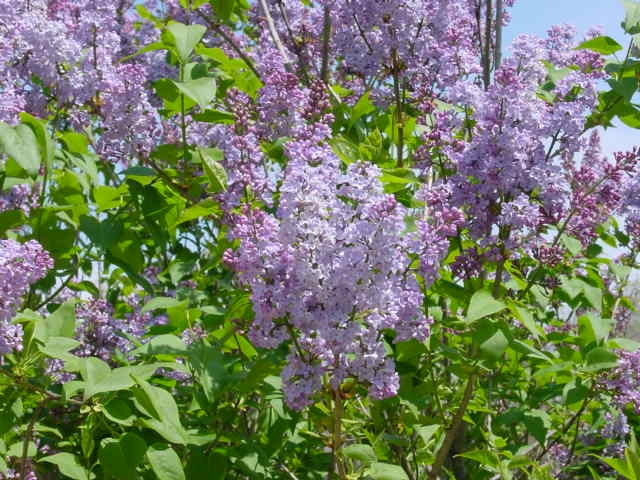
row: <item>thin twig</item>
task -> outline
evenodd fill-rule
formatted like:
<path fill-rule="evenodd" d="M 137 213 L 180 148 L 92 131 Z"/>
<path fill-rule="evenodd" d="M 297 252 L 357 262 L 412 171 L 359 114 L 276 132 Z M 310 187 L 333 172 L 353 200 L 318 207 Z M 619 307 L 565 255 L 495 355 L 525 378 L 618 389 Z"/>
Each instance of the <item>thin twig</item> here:
<path fill-rule="evenodd" d="M 503 0 L 497 0 L 496 9 L 496 16 L 495 39 L 495 50 L 494 55 L 495 69 L 498 69 L 500 66 L 502 58 L 502 43 L 503 29 L 504 11 Z"/>
<path fill-rule="evenodd" d="M 210 28 L 222 37 L 222 38 L 244 62 L 247 66 L 259 80 L 261 78 L 259 73 L 250 57 L 238 46 L 231 36 L 226 33 L 221 26 L 217 24 L 210 19 L 199 10 L 197 12 L 202 19 L 207 23 Z"/>
<path fill-rule="evenodd" d="M 492 17 L 493 10 L 492 5 L 492 0 L 486 0 L 485 25 L 484 54 L 483 52 L 483 78 L 485 90 L 488 89 L 491 81 L 491 57 Z"/>
<path fill-rule="evenodd" d="M 260 5 L 267 23 L 270 35 L 276 47 L 280 53 L 283 58 L 285 65 L 291 64 L 291 61 L 287 54 L 283 44 L 281 40 L 272 17 L 268 6 L 265 0 L 259 0 Z"/>
<path fill-rule="evenodd" d="M 470 374 L 465 389 L 462 400 L 452 420 L 451 425 L 446 434 L 443 443 L 437 453 L 435 461 L 429 475 L 429 479 L 433 480 L 437 480 L 443 467 L 450 450 L 457 435 L 468 406 L 473 396 L 477 374 L 475 372 Z"/>

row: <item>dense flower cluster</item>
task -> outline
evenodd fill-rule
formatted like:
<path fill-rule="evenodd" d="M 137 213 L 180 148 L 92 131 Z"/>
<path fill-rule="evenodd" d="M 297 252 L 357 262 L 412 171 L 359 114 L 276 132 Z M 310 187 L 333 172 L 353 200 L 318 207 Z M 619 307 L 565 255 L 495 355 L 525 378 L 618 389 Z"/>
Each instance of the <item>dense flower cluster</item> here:
<path fill-rule="evenodd" d="M 28 216 L 32 208 L 36 207 L 38 198 L 39 189 L 33 186 L 26 184 L 17 184 L 6 190 L 0 192 L 0 213 L 12 210 L 20 210 L 27 216 Z"/>
<path fill-rule="evenodd" d="M 574 32 L 568 26 L 551 30 L 548 41 L 527 36 L 519 36 L 514 42 L 512 56 L 505 59 L 495 75 L 495 82 L 484 91 L 479 86 L 468 83 L 458 83 L 450 94 L 450 100 L 468 105 L 474 125 L 469 142 L 461 148 L 449 147 L 444 150 L 455 165 L 458 173 L 452 178 L 454 203 L 466 209 L 471 233 L 478 237 L 492 234 L 492 226 L 498 226 L 515 235 L 539 230 L 543 225 L 557 222 L 567 207 L 564 202 L 567 183 L 563 177 L 562 166 L 553 159 L 561 154 L 571 159 L 582 146 L 581 137 L 584 122 L 596 103 L 596 83 L 601 74 L 593 66 L 599 59 L 598 55 L 577 53 L 561 58 L 555 52 L 561 46 L 563 52 L 570 51 Z M 577 65 L 578 69 L 558 72 L 556 68 Z M 540 85 L 546 85 L 545 96 L 540 93 Z"/>
<path fill-rule="evenodd" d="M 4 354 L 14 350 L 22 350 L 22 325 L 10 323 L 16 312 L 22 304 L 23 298 L 32 284 L 43 278 L 53 266 L 53 260 L 37 241 L 32 240 L 22 244 L 14 240 L 0 240 L 0 354 Z"/>
<path fill-rule="evenodd" d="M 430 321 L 421 313 L 422 294 L 410 268 L 403 236 L 405 211 L 392 196 L 382 193 L 378 169 L 358 163 L 350 166 L 345 174 L 341 173 L 330 155 L 321 166 L 310 165 L 303 160 L 291 159 L 280 192 L 280 202 L 275 216 L 246 206 L 231 234 L 240 240 L 240 249 L 227 253 L 226 260 L 238 273 L 241 281 L 251 287 L 255 318 L 249 336 L 256 346 L 274 348 L 286 340 L 292 340 L 288 365 L 283 372 L 287 402 L 294 408 L 301 408 L 310 403 L 312 396 L 321 389 L 322 373 L 329 373 L 332 387 L 337 389 L 346 378 L 354 378 L 364 383 L 374 398 L 383 398 L 395 394 L 398 388 L 398 376 L 385 352 L 383 332 L 388 329 L 396 330 L 396 341 L 427 338 Z"/>
<path fill-rule="evenodd" d="M 46 0 L 22 0 L 18 2 L 0 2 L 0 36 L 3 40 L 0 50 L 0 106 L 0 120 L 15 124 L 19 111 L 26 111 L 40 117 L 47 117 L 50 111 L 56 112 L 60 121 L 79 130 L 94 126 L 102 132 L 96 139 L 96 151 L 111 161 L 128 161 L 129 156 L 149 152 L 156 143 L 161 132 L 156 113 L 147 96 L 147 66 L 140 61 L 136 64 L 121 64 L 120 59 L 151 39 L 152 31 L 135 28 L 136 19 L 129 12 L 133 2 L 90 2 L 83 0 L 50 1 Z"/>
<path fill-rule="evenodd" d="M 618 354 L 619 358 L 617 367 L 608 373 L 601 381 L 602 386 L 606 391 L 611 392 L 614 405 L 623 410 L 628 406 L 632 406 L 636 413 L 640 413 L 640 351 L 631 352 L 621 351 Z"/>

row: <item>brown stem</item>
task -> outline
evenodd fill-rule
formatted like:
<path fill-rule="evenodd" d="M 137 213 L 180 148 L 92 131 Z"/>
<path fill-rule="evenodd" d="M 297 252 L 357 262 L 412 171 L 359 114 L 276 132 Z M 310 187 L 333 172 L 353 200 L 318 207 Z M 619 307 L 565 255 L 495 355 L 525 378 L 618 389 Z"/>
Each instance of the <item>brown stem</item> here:
<path fill-rule="evenodd" d="M 207 23 L 210 28 L 222 37 L 222 38 L 244 62 L 247 66 L 254 74 L 259 79 L 261 78 L 259 73 L 250 57 L 238 46 L 231 36 L 226 33 L 221 26 L 217 24 L 207 17 L 199 9 L 197 12 L 202 19 Z"/>
<path fill-rule="evenodd" d="M 462 422 L 463 417 L 472 398 L 475 386 L 477 374 L 475 372 L 470 374 L 465 389 L 462 400 L 451 422 L 451 425 L 439 450 L 436 455 L 436 458 L 428 477 L 431 480 L 437 480 L 443 467 L 450 450 L 455 440 Z"/>
<path fill-rule="evenodd" d="M 39 403 L 34 412 L 25 432 L 25 436 L 23 440 L 22 450 L 20 462 L 20 479 L 26 479 L 28 473 L 28 468 L 29 463 L 27 461 L 29 443 L 33 434 L 34 427 L 37 420 L 44 406 L 45 401 Z"/>
<path fill-rule="evenodd" d="M 502 45 L 503 27 L 504 11 L 503 0 L 497 0 L 496 8 L 495 47 L 494 55 L 495 67 L 497 69 L 499 68 L 501 63 L 502 57 Z"/>
<path fill-rule="evenodd" d="M 346 478 L 346 476 L 340 456 L 342 440 L 342 435 L 341 426 L 344 409 L 340 390 L 332 390 L 334 401 L 332 433 L 331 450 L 331 468 L 328 476 L 328 480 L 331 480 L 335 474 L 341 480 Z"/>
<path fill-rule="evenodd" d="M 485 25 L 485 33 L 483 59 L 483 80 L 485 89 L 488 89 L 491 81 L 491 46 L 493 10 L 492 5 L 492 0 L 486 0 Z"/>
<path fill-rule="evenodd" d="M 403 101 L 400 83 L 400 64 L 397 52 L 395 48 L 392 54 L 393 81 L 396 110 L 395 114 L 397 126 L 398 139 L 397 150 L 397 167 L 402 168 L 404 165 L 403 155 L 404 157 L 404 146 Z"/>
<path fill-rule="evenodd" d="M 291 62 L 287 54 L 283 44 L 281 40 L 272 17 L 268 6 L 265 0 L 259 0 L 259 3 L 264 15 L 271 38 L 279 52 L 283 58 L 284 64 L 287 65 Z"/>

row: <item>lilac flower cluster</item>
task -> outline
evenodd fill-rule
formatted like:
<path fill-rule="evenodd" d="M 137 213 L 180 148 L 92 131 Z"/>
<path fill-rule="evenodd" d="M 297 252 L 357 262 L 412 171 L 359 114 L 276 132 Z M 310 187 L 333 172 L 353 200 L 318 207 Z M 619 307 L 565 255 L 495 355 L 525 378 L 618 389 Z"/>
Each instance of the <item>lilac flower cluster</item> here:
<path fill-rule="evenodd" d="M 17 184 L 6 190 L 0 192 L 0 213 L 11 210 L 21 210 L 27 217 L 31 210 L 37 206 L 38 196 L 39 190 L 37 186 L 33 186 L 26 184 Z"/>
<path fill-rule="evenodd" d="M 130 311 L 124 314 L 124 318 L 117 318 L 113 308 L 108 302 L 102 299 L 94 299 L 78 304 L 76 308 L 77 327 L 76 332 L 76 339 L 82 344 L 73 353 L 82 357 L 94 356 L 106 361 L 112 361 L 115 353 L 119 352 L 125 354 L 136 346 L 131 339 L 140 340 L 150 326 L 164 322 L 165 318 L 155 316 L 150 312 L 141 312 L 142 305 L 140 297 L 134 293 L 125 298 Z"/>
<path fill-rule="evenodd" d="M 0 4 L 0 36 L 3 40 L 0 50 L 0 119 L 15 124 L 19 111 L 26 111 L 40 117 L 47 117 L 50 111 L 58 112 L 57 117 L 65 120 L 78 130 L 88 127 L 96 127 L 101 132 L 96 138 L 96 150 L 110 161 L 128 161 L 129 156 L 148 153 L 157 142 L 161 131 L 156 112 L 151 105 L 146 92 L 147 68 L 139 58 L 136 64 L 122 64 L 119 59 L 137 49 L 136 43 L 149 43 L 148 31 L 133 27 L 137 19 L 129 13 L 133 2 L 93 2 L 85 0 L 33 0 L 14 2 L 3 0 Z M 124 38 L 133 36 L 140 41 L 128 42 Z"/>
<path fill-rule="evenodd" d="M 623 410 L 630 405 L 636 413 L 640 413 L 640 350 L 634 352 L 618 351 L 618 365 L 599 380 L 603 390 L 611 393 L 613 404 L 621 410 Z"/>
<path fill-rule="evenodd" d="M 5 354 L 13 350 L 18 351 L 22 349 L 22 325 L 9 323 L 22 304 L 22 300 L 32 284 L 43 278 L 53 266 L 53 260 L 37 241 L 31 240 L 23 244 L 11 239 L 7 240 L 0 240 L 0 354 Z"/>
<path fill-rule="evenodd" d="M 320 390 L 323 374 L 328 374 L 333 388 L 337 389 L 346 378 L 354 378 L 366 385 L 374 399 L 395 395 L 399 386 L 392 360 L 386 356 L 382 333 L 388 329 L 397 331 L 395 340 L 424 339 L 429 335 L 429 321 L 420 310 L 422 295 L 417 282 L 409 268 L 407 242 L 403 237 L 405 210 L 390 196 L 383 193 L 378 168 L 359 163 L 350 165 L 345 173 L 341 173 L 331 152 L 325 151 L 324 162 L 319 165 L 307 163 L 306 158 L 292 158 L 284 175 L 277 212 L 273 215 L 247 206 L 236 220 L 231 236 L 240 240 L 240 249 L 226 252 L 225 260 L 238 274 L 241 281 L 251 288 L 255 319 L 248 334 L 256 346 L 274 348 L 287 340 L 291 341 L 288 365 L 283 372 L 284 388 L 288 405 L 300 409 L 312 402 L 312 396 Z"/>
<path fill-rule="evenodd" d="M 614 153 L 614 163 L 609 162 L 600 152 L 599 139 L 598 134 L 594 132 L 590 139 L 589 147 L 586 152 L 579 168 L 575 167 L 568 158 L 565 167 L 571 186 L 571 201 L 566 230 L 585 244 L 590 243 L 596 236 L 595 230 L 597 226 L 607 220 L 610 216 L 624 211 L 630 198 L 629 191 L 632 187 L 632 183 L 640 173 L 640 152 L 636 150 Z"/>

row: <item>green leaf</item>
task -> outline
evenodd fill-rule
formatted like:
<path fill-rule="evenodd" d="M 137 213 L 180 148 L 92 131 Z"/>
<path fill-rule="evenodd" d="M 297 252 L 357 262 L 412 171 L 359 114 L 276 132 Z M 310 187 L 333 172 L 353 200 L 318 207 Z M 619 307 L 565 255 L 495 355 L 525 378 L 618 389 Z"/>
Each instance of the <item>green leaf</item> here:
<path fill-rule="evenodd" d="M 625 19 L 622 23 L 622 26 L 626 33 L 634 35 L 640 33 L 640 3 L 632 0 L 622 0 L 622 3 L 625 10 Z"/>
<path fill-rule="evenodd" d="M 154 472 L 159 480 L 185 480 L 185 474 L 180 459 L 174 450 L 169 445 L 156 443 L 147 450 L 146 456 Z"/>
<path fill-rule="evenodd" d="M 600 36 L 595 38 L 588 40 L 580 44 L 576 49 L 586 49 L 594 51 L 600 53 L 604 55 L 609 55 L 621 50 L 623 47 L 610 37 L 606 36 Z"/>
<path fill-rule="evenodd" d="M 67 353 L 82 344 L 74 339 L 66 337 L 60 337 L 50 336 L 45 344 L 38 347 L 39 350 L 46 355 L 52 358 L 66 358 L 71 354 Z"/>
<path fill-rule="evenodd" d="M 100 451 L 98 456 L 103 469 L 112 476 L 120 480 L 128 480 L 137 478 L 137 467 L 144 457 L 147 446 L 144 440 L 134 433 L 129 432 L 125 434 L 117 440 L 112 438 L 102 439 Z"/>
<path fill-rule="evenodd" d="M 194 114 L 192 116 L 193 119 L 202 122 L 220 124 L 233 124 L 235 116 L 231 113 L 218 110 L 214 110 L 208 109 L 203 112 Z"/>
<path fill-rule="evenodd" d="M 143 425 L 155 431 L 169 442 L 184 445 L 189 443 L 190 439 L 188 434 L 185 430 L 180 421 L 178 408 L 174 398 L 170 393 L 161 388 L 153 386 L 141 379 L 134 376 L 132 377 L 140 388 L 133 389 L 134 397 L 136 401 L 136 406 L 139 410 L 150 418 L 140 420 Z"/>
<path fill-rule="evenodd" d="M 617 363 L 618 358 L 616 354 L 609 350 L 602 347 L 598 347 L 593 349 L 588 352 L 585 359 L 587 364 L 592 367 L 597 366 L 602 369 L 606 368 L 615 367 Z"/>
<path fill-rule="evenodd" d="M 473 322 L 479 319 L 501 311 L 508 307 L 501 301 L 495 299 L 488 290 L 480 290 L 475 292 L 471 299 L 466 316 L 466 321 L 469 323 Z"/>
<path fill-rule="evenodd" d="M 527 428 L 528 432 L 542 445 L 544 445 L 548 430 L 551 424 L 551 420 L 548 414 L 542 410 L 536 409 L 525 413 L 523 420 L 523 422 Z"/>
<path fill-rule="evenodd" d="M 489 321 L 484 320 L 479 326 L 477 330 L 474 334 L 474 341 L 479 345 L 479 349 L 482 354 L 492 360 L 496 360 L 499 359 L 509 346 L 509 339 L 501 329 Z"/>
<path fill-rule="evenodd" d="M 190 80 L 183 82 L 173 81 L 173 84 L 185 95 L 194 101 L 204 110 L 216 96 L 216 84 L 215 79 L 208 77 L 203 77 L 194 80 Z"/>
<path fill-rule="evenodd" d="M 195 47 L 200 41 L 206 31 L 205 27 L 199 24 L 187 25 L 177 22 L 169 24 L 165 30 L 171 34 L 178 56 L 182 63 L 186 63 L 189 59 Z"/>
<path fill-rule="evenodd" d="M 128 403 L 123 400 L 117 398 L 110 401 L 105 405 L 103 405 L 102 412 L 107 419 L 113 422 L 126 426 L 131 426 L 134 424 L 136 417 L 133 413 Z"/>
<path fill-rule="evenodd" d="M 189 360 L 191 364 L 196 378 L 203 390 L 206 397 L 209 401 L 213 401 L 225 383 L 229 380 L 229 376 L 224 365 L 224 359 L 221 353 L 217 350 L 210 346 L 201 342 L 192 345 L 189 354 Z"/>
<path fill-rule="evenodd" d="M 182 211 L 171 228 L 176 228 L 178 225 L 205 217 L 218 217 L 221 215 L 222 211 L 219 205 L 215 200 L 207 199 Z M 222 184 L 218 183 L 216 187 L 222 187 Z M 217 178 L 215 182 L 220 182 Z"/>
<path fill-rule="evenodd" d="M 75 301 L 69 301 L 58 307 L 58 309 L 47 317 L 38 321 L 35 326 L 34 337 L 42 342 L 46 345 L 51 337 L 60 337 L 73 338 L 76 330 L 75 320 Z"/>
<path fill-rule="evenodd" d="M 523 306 L 518 305 L 512 301 L 508 301 L 508 306 L 510 311 L 516 318 L 532 335 L 534 339 L 538 339 L 540 336 L 544 336 L 544 331 L 541 326 L 537 324 L 530 310 Z"/>
<path fill-rule="evenodd" d="M 235 0 L 210 0 L 210 4 L 211 4 L 218 18 L 224 22 L 226 22 L 230 17 L 233 11 L 235 4 Z"/>
<path fill-rule="evenodd" d="M 475 450 L 466 452 L 455 456 L 466 458 L 474 461 L 486 466 L 493 468 L 497 468 L 500 462 L 498 456 L 493 452 L 485 450 Z"/>
<path fill-rule="evenodd" d="M 64 452 L 62 453 L 58 453 L 41 459 L 38 461 L 55 464 L 63 475 L 74 480 L 89 480 L 90 478 L 89 473 L 81 464 L 77 457 L 70 453 Z"/>
<path fill-rule="evenodd" d="M 369 475 L 375 480 L 408 480 L 408 477 L 405 471 L 399 466 L 386 463 L 382 463 L 373 463 L 369 471 Z"/>
<path fill-rule="evenodd" d="M 216 193 L 227 190 L 228 176 L 223 166 L 217 161 L 215 157 L 219 157 L 220 153 L 214 149 L 205 149 L 199 148 L 198 151 L 203 167 L 209 179 L 213 192 Z"/>
<path fill-rule="evenodd" d="M 434 424 L 435 425 L 417 426 L 416 425 L 415 429 L 418 434 L 422 439 L 426 446 L 428 446 L 435 433 L 440 429 L 440 425 Z"/>
<path fill-rule="evenodd" d="M 601 316 L 590 313 L 586 313 L 578 318 L 578 322 L 580 334 L 580 338 L 587 344 L 593 342 L 601 342 L 607 338 L 613 325 L 611 320 L 602 318 Z"/>
<path fill-rule="evenodd" d="M 361 97 L 354 106 L 350 115 L 349 120 L 348 127 L 350 128 L 362 117 L 374 111 L 375 111 L 375 107 L 371 101 L 369 97 L 371 92 L 369 90 Z"/>
<path fill-rule="evenodd" d="M 359 461 L 366 465 L 370 464 L 377 461 L 377 457 L 374 450 L 370 445 L 362 444 L 354 444 L 348 446 L 343 449 L 343 454 L 348 458 L 354 459 Z"/>
<path fill-rule="evenodd" d="M 110 249 L 119 239 L 123 231 L 123 226 L 120 220 L 114 217 L 109 217 L 101 221 L 93 217 L 85 216 L 80 217 L 80 230 L 87 235 L 92 242 L 103 249 L 106 250 Z"/>
<path fill-rule="evenodd" d="M 132 375 L 142 379 L 149 379 L 155 372 L 159 368 L 160 364 L 141 364 L 139 365 L 129 366 L 116 368 L 105 374 L 99 377 L 96 377 L 91 380 L 87 380 L 84 394 L 85 400 L 100 393 L 105 393 L 128 389 L 136 383 L 132 380 Z"/>
<path fill-rule="evenodd" d="M 629 480 L 637 480 L 632 471 L 626 462 L 621 459 L 613 458 L 607 458 L 596 455 L 593 455 L 597 458 L 608 465 L 612 468 L 617 472 Z"/>
<path fill-rule="evenodd" d="M 31 128 L 36 137 L 41 155 L 41 160 L 47 165 L 51 165 L 56 151 L 56 146 L 48 131 L 46 122 L 36 118 L 25 112 L 20 112 L 20 121 Z"/>
<path fill-rule="evenodd" d="M 26 125 L 22 124 L 12 127 L 0 121 L 0 151 L 4 151 L 8 156 L 12 158 L 30 175 L 34 175 L 38 174 L 41 162 L 41 158 L 36 135 L 31 128 Z"/>
<path fill-rule="evenodd" d="M 171 297 L 155 297 L 145 304 L 141 311 L 143 313 L 154 310 L 171 308 L 188 305 L 186 301 L 181 301 Z"/>

